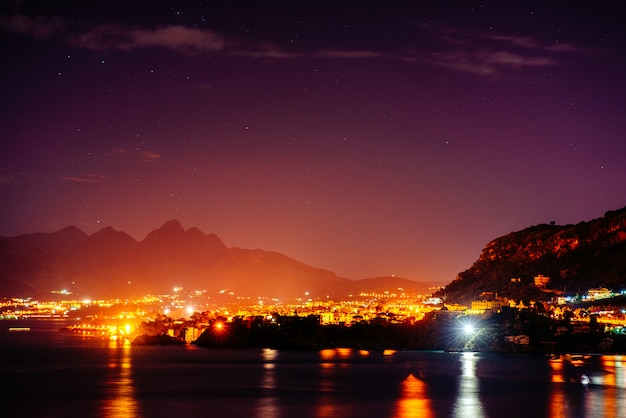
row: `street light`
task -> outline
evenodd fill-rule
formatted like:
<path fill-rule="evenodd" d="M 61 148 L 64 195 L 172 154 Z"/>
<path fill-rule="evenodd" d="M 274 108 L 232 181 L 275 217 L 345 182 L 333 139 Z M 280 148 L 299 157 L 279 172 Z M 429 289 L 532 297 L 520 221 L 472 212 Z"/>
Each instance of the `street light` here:
<path fill-rule="evenodd" d="M 479 341 L 481 332 L 479 318 L 471 316 L 469 316 L 462 319 L 458 329 L 458 334 L 460 348 L 463 352 L 468 350 L 473 351 L 477 349 L 477 345 L 479 345 Z"/>

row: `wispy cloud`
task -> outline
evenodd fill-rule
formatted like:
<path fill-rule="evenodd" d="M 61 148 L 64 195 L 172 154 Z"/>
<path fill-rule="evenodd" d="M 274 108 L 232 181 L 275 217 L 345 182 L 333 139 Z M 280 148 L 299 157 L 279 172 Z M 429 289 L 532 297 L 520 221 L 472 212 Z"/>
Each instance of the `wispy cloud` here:
<path fill-rule="evenodd" d="M 146 163 L 151 163 L 158 160 L 163 159 L 162 155 L 157 153 L 153 151 L 135 150 L 128 150 L 123 148 L 119 148 L 114 151 L 115 154 L 119 156 L 129 156 L 136 159 L 141 162 Z"/>
<path fill-rule="evenodd" d="M 500 50 L 454 50 L 429 54 L 422 59 L 426 62 L 438 66 L 484 76 L 493 76 L 500 75 L 510 70 L 517 70 L 532 67 L 541 67 L 558 65 L 561 63 L 554 58 L 545 56 L 529 56 L 508 51 Z"/>
<path fill-rule="evenodd" d="M 303 51 L 288 50 L 267 42 L 241 42 L 224 36 L 214 31 L 177 25 L 171 26 L 143 27 L 111 23 L 94 26 L 70 21 L 60 17 L 33 17 L 15 15 L 9 18 L 0 16 L 0 28 L 41 39 L 58 38 L 77 48 L 101 51 L 129 51 L 145 48 L 160 48 L 186 55 L 213 55 L 236 56 L 254 59 L 286 60 L 304 58 L 316 58 L 350 60 L 380 59 L 421 62 L 440 67 L 487 77 L 499 76 L 524 69 L 563 65 L 565 54 L 590 52 L 569 43 L 546 43 L 532 37 L 493 33 L 472 33 L 462 28 L 453 27 L 443 22 L 434 22 L 418 25 L 416 34 L 425 40 L 423 49 L 403 52 L 378 51 L 369 49 L 339 50 L 328 49 Z M 161 158 L 156 154 L 145 154 L 142 159 L 147 162 Z"/>
<path fill-rule="evenodd" d="M 529 51 L 544 52 L 590 52 L 585 49 L 574 44 L 558 42 L 548 43 L 543 43 L 531 37 L 525 36 L 518 36 L 495 34 L 484 34 L 479 36 L 479 38 L 489 41 L 500 42 L 502 46 L 508 48 L 513 47 L 517 47 L 525 49 Z"/>
<path fill-rule="evenodd" d="M 202 53 L 221 52 L 225 46 L 225 39 L 214 32 L 181 26 L 174 26 L 150 28 L 137 28 L 114 24 L 107 24 L 94 27 L 70 36 L 68 41 L 74 46 L 85 49 L 98 50 L 115 50 L 128 51 L 136 49 L 154 47 L 167 49 L 184 54 L 189 54 L 193 55 Z"/>
<path fill-rule="evenodd" d="M 33 17 L 22 15 L 14 15 L 10 17 L 0 16 L 0 28 L 11 32 L 29 35 L 37 39 L 44 39 L 59 38 L 77 48 L 102 51 L 113 50 L 130 51 L 136 49 L 154 47 L 167 49 L 184 54 L 197 54 L 223 51 L 225 45 L 225 39 L 218 34 L 211 31 L 177 25 L 148 28 L 117 24 L 104 24 L 91 27 L 81 23 L 72 22 L 60 17 L 45 17 L 41 16 Z"/>
<path fill-rule="evenodd" d="M 102 183 L 106 181 L 105 176 L 94 174 L 87 174 L 80 176 L 61 176 L 60 179 L 65 181 L 79 183 Z"/>
<path fill-rule="evenodd" d="M 45 174 L 23 171 L 16 171 L 14 172 L 8 172 L 0 173 L 0 185 L 7 184 L 29 184 L 60 180 L 69 182 L 80 183 L 102 183 L 106 182 L 106 177 L 98 174 L 86 174 L 77 176 L 73 175 L 50 176 Z"/>
<path fill-rule="evenodd" d="M 111 23 L 91 27 L 66 20 L 59 17 L 32 17 L 18 15 L 8 18 L 0 17 L 0 28 L 10 31 L 32 36 L 38 39 L 58 38 L 77 48 L 100 51 L 129 51 L 145 48 L 161 48 L 185 55 L 199 55 L 208 54 L 254 58 L 284 60 L 310 57 L 342 59 L 363 59 L 384 57 L 385 53 L 365 50 L 346 51 L 342 50 L 326 50 L 302 52 L 289 51 L 267 42 L 245 43 L 232 39 L 228 39 L 220 34 L 210 30 L 186 27 L 179 25 L 148 28 Z"/>
<path fill-rule="evenodd" d="M 40 16 L 36 17 L 32 17 L 23 15 L 15 15 L 8 17 L 0 15 L 0 28 L 8 31 L 22 34 L 26 34 L 38 39 L 47 39 L 65 32 L 67 28 L 67 23 L 64 18 L 56 17 L 44 17 Z"/>
<path fill-rule="evenodd" d="M 360 59 L 383 58 L 394 58 L 394 56 L 389 54 L 384 53 L 375 51 L 361 50 L 348 51 L 344 50 L 324 50 L 320 51 L 316 51 L 311 54 L 314 57 L 330 58 L 345 59 Z"/>
<path fill-rule="evenodd" d="M 162 158 L 163 157 L 159 154 L 151 151 L 138 151 L 137 154 L 142 162 L 147 162 L 147 163 L 151 162 L 156 161 Z"/>
<path fill-rule="evenodd" d="M 519 36 L 490 33 L 472 33 L 461 28 L 453 28 L 441 23 L 422 28 L 426 34 L 432 36 L 438 47 L 436 51 L 417 55 L 416 59 L 434 65 L 487 77 L 501 76 L 516 71 L 528 69 L 564 65 L 567 61 L 566 54 L 591 52 L 573 44 L 556 42 L 546 43 L 529 36 Z"/>

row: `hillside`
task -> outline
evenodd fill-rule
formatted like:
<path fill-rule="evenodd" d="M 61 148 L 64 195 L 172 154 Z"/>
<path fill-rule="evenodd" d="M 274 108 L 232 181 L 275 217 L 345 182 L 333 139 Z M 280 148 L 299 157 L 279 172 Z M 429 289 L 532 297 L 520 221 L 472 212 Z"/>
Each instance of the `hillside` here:
<path fill-rule="evenodd" d="M 605 287 L 612 290 L 626 289 L 626 207 L 620 210 L 607 212 L 604 217 L 572 225 L 541 224 L 498 238 L 487 244 L 477 261 L 468 269 L 460 273 L 457 278 L 438 293 L 449 301 L 465 303 L 477 297 L 482 292 L 496 292 L 500 295 L 515 299 L 546 299 L 557 293 L 578 293 L 594 287 Z M 550 278 L 549 284 L 542 290 L 534 285 L 534 277 L 541 274 Z"/>
<path fill-rule="evenodd" d="M 90 235 L 72 226 L 53 233 L 37 233 L 8 238 L 0 236 L 0 297 L 46 297 L 53 291 L 65 289 L 81 297 L 123 297 L 170 293 L 174 287 L 206 291 L 208 295 L 228 293 L 237 296 L 255 298 L 260 296 L 283 299 L 308 296 L 313 298 L 340 297 L 350 294 L 402 287 L 408 292 L 426 292 L 433 283 L 423 283 L 397 278 L 380 278 L 364 280 L 351 280 L 339 277 L 333 272 L 307 265 L 282 254 L 256 249 L 228 248 L 215 234 L 205 234 L 196 228 L 184 229 L 178 221 L 172 220 L 148 234 L 144 240 L 137 241 L 127 234 L 109 227 Z"/>

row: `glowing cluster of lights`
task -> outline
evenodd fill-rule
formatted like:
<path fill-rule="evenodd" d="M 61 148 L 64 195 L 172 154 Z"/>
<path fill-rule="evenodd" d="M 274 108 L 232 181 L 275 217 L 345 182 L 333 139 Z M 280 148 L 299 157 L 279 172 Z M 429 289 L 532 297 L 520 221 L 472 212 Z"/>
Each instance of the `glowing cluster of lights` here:
<path fill-rule="evenodd" d="M 77 325 L 72 325 L 67 327 L 68 331 L 76 332 L 85 335 L 93 335 L 93 334 L 114 336 L 115 335 L 128 335 L 132 334 L 133 330 L 133 326 L 129 324 L 119 325 L 107 325 L 85 324 L 81 324 Z"/>

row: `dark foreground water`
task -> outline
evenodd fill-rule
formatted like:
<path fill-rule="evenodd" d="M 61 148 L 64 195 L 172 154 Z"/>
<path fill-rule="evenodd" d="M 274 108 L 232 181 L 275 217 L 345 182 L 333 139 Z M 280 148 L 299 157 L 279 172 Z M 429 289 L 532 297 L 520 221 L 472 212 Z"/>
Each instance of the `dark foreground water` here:
<path fill-rule="evenodd" d="M 626 356 L 611 355 L 552 359 L 544 356 L 410 351 L 371 352 L 345 349 L 302 352 L 268 350 L 211 350 L 188 346 L 130 346 L 128 341 L 63 333 L 57 330 L 67 324 L 61 321 L 0 321 L 0 388 L 2 392 L 0 416 L 95 417 L 457 417 L 626 417 Z M 31 332 L 9 332 L 8 327 L 31 326 Z"/>

